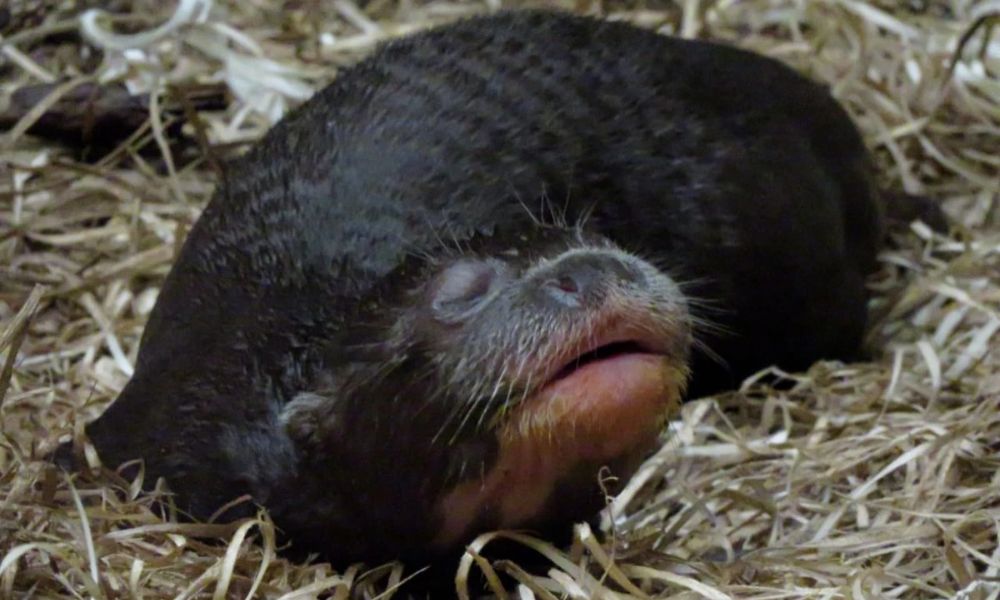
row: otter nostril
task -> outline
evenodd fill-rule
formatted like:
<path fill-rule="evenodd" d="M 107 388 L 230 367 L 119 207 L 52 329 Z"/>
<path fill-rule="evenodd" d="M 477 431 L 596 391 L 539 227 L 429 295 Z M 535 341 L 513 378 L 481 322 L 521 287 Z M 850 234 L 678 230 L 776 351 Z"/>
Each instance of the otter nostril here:
<path fill-rule="evenodd" d="M 570 276 L 564 275 L 554 280 L 549 282 L 549 285 L 553 286 L 564 292 L 571 294 L 575 294 L 580 292 L 580 288 L 576 280 Z"/>
<path fill-rule="evenodd" d="M 594 274 L 585 269 L 574 268 L 572 274 L 557 274 L 543 282 L 542 286 L 549 297 L 562 305 L 572 307 L 578 307 L 582 305 L 584 296 L 588 293 L 588 289 L 594 287 Z"/>
<path fill-rule="evenodd" d="M 644 278 L 642 274 L 622 260 L 619 256 L 599 251 L 575 251 L 561 256 L 544 270 L 536 285 L 550 299 L 563 306 L 577 308 L 587 304 L 598 306 L 610 291 L 623 286 L 642 285 Z"/>

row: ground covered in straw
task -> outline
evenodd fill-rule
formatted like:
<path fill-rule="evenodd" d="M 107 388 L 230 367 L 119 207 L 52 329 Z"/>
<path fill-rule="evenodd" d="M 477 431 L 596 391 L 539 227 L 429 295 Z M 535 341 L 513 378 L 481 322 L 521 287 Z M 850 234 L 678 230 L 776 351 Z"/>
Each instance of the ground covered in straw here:
<path fill-rule="evenodd" d="M 545 566 L 491 565 L 468 556 L 456 569 L 506 572 L 521 584 L 495 593 L 524 598 L 999 598 L 1000 586 L 1000 38 L 994 30 L 1000 3 L 963 0 L 715 0 L 595 2 L 579 0 L 559 7 L 628 20 L 666 32 L 722 39 L 781 58 L 829 85 L 856 118 L 882 165 L 886 184 L 940 200 L 956 224 L 946 237 L 918 225 L 902 229 L 874 281 L 876 322 L 870 339 L 878 358 L 863 365 L 818 364 L 781 391 L 750 382 L 742 391 L 689 403 L 664 436 L 665 444 L 613 503 L 602 533 L 580 526 L 570 548 L 519 537 L 542 555 Z M 106 475 L 67 477 L 46 464 L 44 455 L 103 409 L 130 375 L 139 334 L 179 243 L 210 195 L 219 161 L 258 137 L 273 121 L 383 39 L 465 15 L 498 9 L 500 2 L 301 0 L 202 0 L 164 3 L 148 0 L 13 0 L 0 10 L 0 252 L 0 597 L 232 597 L 307 598 L 386 597 L 412 570 L 393 565 L 336 571 L 324 563 L 296 564 L 277 557 L 267 516 L 231 525 L 178 524 L 159 518 L 135 483 Z M 134 135 L 108 143 L 94 123 L 73 123 L 72 108 L 96 88 L 117 82 L 139 96 L 117 112 L 133 114 Z M 96 4 L 118 11 L 116 18 L 77 19 L 81 11 Z M 138 48 L 125 51 L 113 33 L 143 34 Z M 14 91 L 41 84 L 32 100 L 12 101 Z"/>

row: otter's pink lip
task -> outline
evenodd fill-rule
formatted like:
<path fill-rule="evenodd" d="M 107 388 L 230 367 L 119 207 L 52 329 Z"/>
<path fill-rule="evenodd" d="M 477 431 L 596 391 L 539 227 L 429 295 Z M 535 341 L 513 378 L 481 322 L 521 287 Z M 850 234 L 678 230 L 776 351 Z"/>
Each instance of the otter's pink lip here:
<path fill-rule="evenodd" d="M 616 336 L 603 338 L 596 343 L 592 344 L 584 351 L 578 354 L 555 372 L 544 385 L 547 386 L 571 376 L 579 370 L 592 364 L 605 362 L 612 359 L 629 356 L 639 356 L 662 357 L 668 356 L 666 352 L 643 340 L 633 337 Z"/>
<path fill-rule="evenodd" d="M 542 510 L 567 473 L 592 471 L 595 480 L 601 466 L 616 465 L 616 475 L 627 477 L 632 473 L 643 455 L 655 445 L 665 416 L 678 405 L 683 367 L 674 366 L 668 356 L 644 352 L 617 354 L 585 363 L 562 378 L 551 381 L 506 416 L 498 432 L 499 449 L 495 465 L 480 478 L 475 478 L 456 487 L 440 503 L 444 524 L 439 538 L 444 544 L 458 537 L 480 512 L 487 509 L 498 519 L 497 528 L 519 528 Z"/>
<path fill-rule="evenodd" d="M 578 364 L 569 365 L 556 376 L 550 379 L 539 391 L 543 394 L 547 390 L 566 385 L 572 385 L 573 380 L 579 378 L 585 378 L 597 372 L 627 372 L 632 365 L 661 361 L 666 358 L 665 354 L 641 351 L 633 352 L 616 352 L 603 357 L 590 359 Z"/>
<path fill-rule="evenodd" d="M 504 433 L 529 444 L 551 445 L 556 438 L 555 445 L 581 459 L 609 459 L 654 438 L 659 429 L 659 418 L 676 403 L 679 397 L 682 374 L 669 356 L 644 352 L 627 352 L 591 361 L 544 385 L 512 415 Z M 563 432 L 553 438 L 555 431 Z"/>

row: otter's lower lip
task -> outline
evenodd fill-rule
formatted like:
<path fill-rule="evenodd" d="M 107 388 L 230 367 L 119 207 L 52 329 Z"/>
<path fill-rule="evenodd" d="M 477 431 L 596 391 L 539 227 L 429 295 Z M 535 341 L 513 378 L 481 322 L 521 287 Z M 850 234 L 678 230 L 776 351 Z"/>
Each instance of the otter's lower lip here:
<path fill-rule="evenodd" d="M 505 415 L 498 433 L 500 445 L 494 466 L 481 477 L 466 482 L 451 490 L 441 501 L 442 528 L 438 538 L 440 544 L 454 543 L 484 510 L 488 510 L 498 527 L 520 527 L 543 510 L 557 486 L 568 474 L 589 469 L 595 479 L 599 467 L 615 462 L 620 470 L 615 475 L 628 478 L 646 451 L 655 443 L 666 418 L 679 406 L 687 375 L 686 364 L 668 355 L 645 352 L 623 352 L 606 357 L 587 360 L 551 380 Z"/>
<path fill-rule="evenodd" d="M 611 402 L 615 404 L 629 401 L 637 395 L 643 395 L 647 392 L 655 394 L 664 390 L 659 384 L 662 378 L 661 367 L 668 357 L 657 354 L 642 352 L 616 353 L 608 357 L 589 360 L 572 368 L 556 377 L 540 389 L 539 395 L 550 401 L 568 393 L 576 397 L 581 403 L 579 409 L 592 408 L 592 403 Z"/>
<path fill-rule="evenodd" d="M 685 368 L 666 355 L 640 352 L 628 352 L 591 360 L 550 381 L 524 402 L 510 415 L 505 428 L 508 436 L 524 439 L 548 439 L 574 446 L 579 458 L 603 459 L 625 452 L 656 435 L 666 416 L 678 405 L 686 377 Z"/>
<path fill-rule="evenodd" d="M 613 358 L 618 356 L 634 354 L 639 355 L 658 355 L 659 353 L 648 348 L 644 345 L 636 341 L 627 339 L 602 344 L 594 347 L 590 350 L 579 355 L 560 369 L 548 382 L 551 383 L 569 376 L 579 369 L 589 364 Z"/>

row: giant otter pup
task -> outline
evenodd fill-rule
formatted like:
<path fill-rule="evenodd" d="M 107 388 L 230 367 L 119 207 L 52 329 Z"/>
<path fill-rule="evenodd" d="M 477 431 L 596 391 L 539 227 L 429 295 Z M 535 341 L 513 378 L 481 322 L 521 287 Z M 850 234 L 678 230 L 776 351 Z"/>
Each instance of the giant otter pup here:
<path fill-rule="evenodd" d="M 821 358 L 852 358 L 858 349 L 866 318 L 865 276 L 873 267 L 882 231 L 866 148 L 848 117 L 825 90 L 775 61 L 721 45 L 668 38 L 622 24 L 541 12 L 520 12 L 473 19 L 388 43 L 276 126 L 249 154 L 234 163 L 184 245 L 145 329 L 135 375 L 112 406 L 86 430 L 107 466 L 144 458 L 147 482 L 164 477 L 182 509 L 202 520 L 244 493 L 266 508 L 296 548 L 317 550 L 333 560 L 426 558 L 454 550 L 483 530 L 504 527 L 549 531 L 594 514 L 603 504 L 597 473 L 604 465 L 623 480 L 656 443 L 658 433 L 692 377 L 689 394 L 721 389 L 770 364 L 798 370 Z M 226 513 L 227 518 L 255 510 L 247 502 Z"/>

